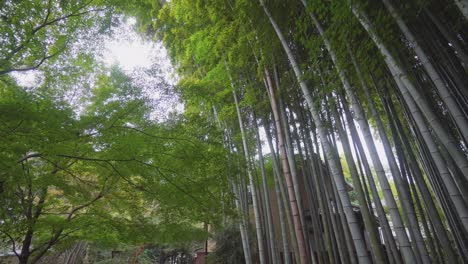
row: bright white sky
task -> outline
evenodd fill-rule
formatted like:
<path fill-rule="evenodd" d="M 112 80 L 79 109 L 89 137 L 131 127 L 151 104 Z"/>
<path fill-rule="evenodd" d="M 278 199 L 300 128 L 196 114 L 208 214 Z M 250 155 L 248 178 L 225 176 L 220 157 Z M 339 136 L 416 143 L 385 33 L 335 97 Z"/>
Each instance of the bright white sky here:
<path fill-rule="evenodd" d="M 113 28 L 112 35 L 102 39 L 102 45 L 103 49 L 98 53 L 98 61 L 102 62 L 105 66 L 110 67 L 114 65 L 119 65 L 125 72 L 131 76 L 135 73 L 150 69 L 157 66 L 164 74 L 165 80 L 171 84 L 177 83 L 177 77 L 168 57 L 167 52 L 161 42 L 144 39 L 135 31 L 134 27 L 136 23 L 135 18 L 123 18 L 123 23 L 120 23 L 119 26 Z M 13 75 L 21 86 L 31 87 L 37 84 L 40 78 L 40 71 L 30 71 L 26 72 L 15 72 L 11 74 Z"/>
<path fill-rule="evenodd" d="M 113 36 L 104 43 L 105 49 L 103 56 L 103 62 L 108 66 L 115 64 L 119 64 L 125 71 L 132 71 L 138 68 L 149 68 L 151 65 L 152 54 L 156 43 L 144 40 L 131 28 L 136 24 L 136 20 L 133 18 L 128 18 L 126 23 L 115 29 Z"/>
<path fill-rule="evenodd" d="M 134 69 L 139 67 L 148 68 L 151 64 L 151 56 L 153 45 L 147 42 L 144 42 L 140 39 L 136 39 L 132 41 L 124 40 L 113 40 L 107 43 L 106 44 L 106 52 L 104 55 L 104 62 L 109 66 L 113 64 L 117 64 L 121 65 L 124 69 L 130 71 Z"/>
<path fill-rule="evenodd" d="M 171 87 L 177 83 L 178 78 L 168 56 L 167 51 L 161 42 L 142 38 L 134 29 L 136 22 L 135 18 L 126 18 L 122 24 L 118 27 L 114 28 L 112 36 L 104 41 L 104 50 L 101 57 L 101 61 L 108 67 L 117 64 L 129 75 L 133 78 L 135 83 L 144 89 L 147 96 L 156 102 L 152 117 L 156 120 L 163 120 L 167 117 L 169 113 L 175 111 L 180 113 L 184 109 L 183 104 L 178 101 L 177 95 L 171 92 L 172 88 L 163 83 L 168 83 Z"/>

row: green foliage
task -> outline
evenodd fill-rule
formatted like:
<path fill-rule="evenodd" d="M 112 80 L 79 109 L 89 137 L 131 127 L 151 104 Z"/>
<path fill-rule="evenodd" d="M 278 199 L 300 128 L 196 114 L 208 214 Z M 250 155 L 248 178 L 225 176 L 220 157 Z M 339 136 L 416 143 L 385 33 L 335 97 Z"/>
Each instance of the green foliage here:
<path fill-rule="evenodd" d="M 240 112 L 247 130 L 248 153 L 255 154 L 252 112 L 268 123 L 272 109 L 264 85 L 269 81 L 274 83 L 275 95 L 285 103 L 288 116 L 303 127 L 315 129 L 299 91 L 296 77 L 274 30 L 257 1 L 181 0 L 164 1 L 136 0 L 130 1 L 88 0 L 52 1 L 26 0 L 22 1 L 3 1 L 0 12 L 0 137 L 0 241 L 13 247 L 29 249 L 34 257 L 39 257 L 52 246 L 65 247 L 78 240 L 91 241 L 107 247 L 122 244 L 133 245 L 155 243 L 186 247 L 189 241 L 206 239 L 208 234 L 199 227 L 199 223 L 209 223 L 219 227 L 222 217 L 235 215 L 230 185 L 243 176 L 246 163 L 240 155 L 242 151 L 236 108 L 233 102 L 233 91 L 239 100 Z M 306 8 L 298 1 L 265 1 L 301 68 L 327 132 L 333 135 L 333 120 L 328 112 L 329 106 L 340 103 L 333 99 L 343 92 L 343 82 L 336 68 L 348 79 L 363 107 L 367 109 L 360 81 L 348 57 L 352 51 L 366 76 L 364 81 L 378 92 L 371 92 L 384 123 L 389 123 L 379 99 L 384 89 L 391 88 L 387 66 L 374 43 L 352 13 L 347 0 L 334 1 L 309 1 Z M 158 123 L 151 118 L 154 105 L 141 85 L 117 67 L 107 68 L 99 64 L 96 56 L 100 38 L 112 33 L 111 26 L 119 22 L 114 16 L 121 13 L 136 17 L 138 30 L 150 37 L 163 41 L 181 78 L 175 88 L 185 105 L 185 112 Z M 427 78 L 393 20 L 379 1 L 360 4 L 374 25 L 378 34 L 405 67 L 414 72 L 413 81 Z M 217 234 L 218 248 L 210 260 L 217 263 L 238 263 L 243 261 L 238 230 L 231 226 Z M 37 70 L 41 71 L 41 79 L 35 87 L 21 88 L 8 73 Z M 313 12 L 323 26 L 337 60 L 331 59 L 308 13 Z M 412 5 L 421 11 L 422 3 L 405 4 L 403 16 L 417 29 L 411 10 Z M 424 89 L 433 106 L 440 103 L 437 93 L 429 89 Z M 342 159 L 344 177 L 350 182 L 348 167 Z M 445 55 L 446 64 L 458 64 L 457 59 Z M 392 90 L 387 96 L 397 102 L 399 95 Z M 267 173 L 271 176 L 271 159 L 266 158 Z M 444 106 L 438 106 L 438 115 L 447 116 Z M 428 28 L 423 29 L 418 37 L 427 37 Z M 447 80 L 458 72 L 447 70 Z M 356 201 L 356 192 L 350 192 L 351 200 Z M 420 80 L 419 86 L 426 87 L 427 81 Z M 405 107 L 397 107 L 402 114 Z"/>
<path fill-rule="evenodd" d="M 32 69 L 36 69 L 46 61 L 56 62 L 59 55 L 67 48 L 69 43 L 75 41 L 79 35 L 83 34 L 93 26 L 99 29 L 101 33 L 104 33 L 109 24 L 112 17 L 109 9 L 102 8 L 97 1 L 84 1 L 80 0 L 66 1 L 46 1 L 29 0 L 25 1 L 6 1 L 0 8 L 0 42 L 2 46 L 0 53 L 0 75 L 16 71 L 26 71 Z"/>
<path fill-rule="evenodd" d="M 3 139 L 0 145 L 0 201 L 0 239 L 4 245 L 28 248 L 34 257 L 39 257 L 52 246 L 66 246 L 78 240 L 95 242 L 102 246 L 122 244 L 162 243 L 174 245 L 184 245 L 190 241 L 204 239 L 207 234 L 196 225 L 201 222 L 218 223 L 223 215 L 233 213 L 225 206 L 231 200 L 226 177 L 230 168 L 220 133 L 205 117 L 197 115 L 175 115 L 165 123 L 158 123 L 150 118 L 153 107 L 143 89 L 117 67 L 106 69 L 97 63 L 92 45 L 79 50 L 67 48 L 69 43 L 76 41 L 75 33 L 93 29 L 111 17 L 94 15 L 103 7 L 107 12 L 115 7 L 122 9 L 128 8 L 122 3 L 110 6 L 105 1 L 92 3 L 75 1 L 55 5 L 53 1 L 25 1 L 20 4 L 9 3 L 1 8 L 2 18 L 0 25 L 5 48 L 0 55 L 0 73 L 34 68 L 40 64 L 44 79 L 33 89 L 20 88 L 8 75 L 3 75 L 0 84 L 0 133 Z M 59 53 L 67 60 L 50 60 L 42 66 L 44 55 Z M 79 98 L 73 105 L 70 93 Z M 38 15 L 45 10 L 49 15 L 44 18 Z M 79 40 L 84 41 L 95 33 L 90 33 Z M 36 24 L 42 28 L 27 28 Z M 58 32 L 59 25 L 66 31 Z M 32 244 L 23 244 L 30 239 Z"/>
<path fill-rule="evenodd" d="M 27 92 L 12 84 L 1 86 L 0 117 L 2 123 L 1 132 L 4 139 L 1 144 L 1 157 L 2 207 L 0 219 L 4 219 L 0 227 L 2 240 L 7 242 L 10 236 L 19 242 L 29 229 L 34 232 L 33 245 L 41 245 L 57 236 L 63 241 L 85 240 L 98 242 L 102 245 L 111 245 L 121 243 L 138 244 L 148 242 L 183 244 L 191 240 L 201 240 L 207 235 L 193 224 L 203 221 L 217 222 L 226 211 L 221 210 L 221 203 L 225 203 L 227 185 L 225 178 L 227 168 L 226 153 L 220 142 L 219 133 L 201 118 L 182 118 L 169 125 L 159 124 L 147 119 L 149 110 L 138 88 L 131 85 L 129 78 L 114 68 L 110 75 L 102 75 L 94 88 L 91 101 L 79 117 L 67 106 Z M 28 211 L 37 212 L 32 215 Z"/>

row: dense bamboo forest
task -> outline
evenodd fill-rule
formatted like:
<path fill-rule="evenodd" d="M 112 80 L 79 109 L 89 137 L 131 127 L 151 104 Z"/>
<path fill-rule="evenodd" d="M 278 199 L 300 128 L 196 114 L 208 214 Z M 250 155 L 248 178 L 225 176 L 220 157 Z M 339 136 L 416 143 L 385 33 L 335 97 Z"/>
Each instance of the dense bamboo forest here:
<path fill-rule="evenodd" d="M 252 263 L 266 264 L 347 263 L 468 263 L 468 0 L 381 0 L 375 1 L 353 0 L 320 1 L 304 0 L 64 0 L 0 0 L 0 254 L 0 258 L 11 255 L 16 263 Z M 130 38 L 127 33 L 116 36 L 116 27 L 130 23 L 133 31 L 143 40 L 159 44 L 167 62 L 155 60 L 148 68 L 129 72 L 118 65 L 103 64 L 103 43 L 110 38 Z M 90 247 L 130 254 L 125 260 L 92 261 Z"/>

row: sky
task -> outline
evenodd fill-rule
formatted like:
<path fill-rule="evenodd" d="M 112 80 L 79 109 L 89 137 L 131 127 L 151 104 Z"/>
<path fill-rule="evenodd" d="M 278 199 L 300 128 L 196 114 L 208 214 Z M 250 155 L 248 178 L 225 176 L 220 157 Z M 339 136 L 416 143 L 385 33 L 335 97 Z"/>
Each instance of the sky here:
<path fill-rule="evenodd" d="M 121 65 L 125 70 L 130 72 L 138 68 L 149 68 L 151 65 L 151 60 L 155 47 L 155 43 L 153 42 L 143 40 L 133 29 L 136 23 L 135 18 L 127 18 L 124 23 L 114 30 L 114 33 L 111 38 L 107 39 L 104 44 L 105 50 L 101 60 L 108 66 L 115 64 Z"/>
<path fill-rule="evenodd" d="M 155 51 L 160 48 L 164 49 L 160 43 L 156 43 L 151 41 L 145 40 L 135 32 L 134 27 L 137 21 L 133 18 L 126 18 L 123 23 L 118 26 L 113 28 L 113 34 L 109 37 L 103 39 L 102 47 L 104 47 L 99 57 L 100 61 L 109 67 L 116 64 L 120 65 L 128 74 L 139 68 L 148 68 L 151 66 Z M 26 72 L 14 72 L 12 74 L 17 80 L 20 85 L 25 86 L 34 86 L 37 82 L 39 71 L 28 71 Z M 167 54 L 163 54 L 162 59 L 166 61 L 170 65 L 169 59 L 167 58 Z"/>
<path fill-rule="evenodd" d="M 178 78 L 168 56 L 167 51 L 161 42 L 144 38 L 136 32 L 135 28 L 136 20 L 133 18 L 126 18 L 120 17 L 121 23 L 112 28 L 112 33 L 110 36 L 99 38 L 96 51 L 97 55 L 97 61 L 109 68 L 113 66 L 118 65 L 126 74 L 130 76 L 136 85 L 143 88 L 144 94 L 153 101 L 152 105 L 154 110 L 151 116 L 154 120 L 162 121 L 167 118 L 170 112 L 175 111 L 179 113 L 183 112 L 184 108 L 177 95 L 173 93 L 173 87 L 177 82 Z M 24 73 L 20 72 L 12 73 L 19 85 L 27 87 L 33 87 L 41 82 L 41 71 L 29 71 Z M 72 105 L 76 105 L 76 111 L 80 112 L 79 98 L 80 92 L 78 92 L 78 97 L 74 96 L 68 101 Z M 79 51 L 87 48 L 87 43 L 81 43 L 80 41 L 69 48 Z M 82 89 L 79 83 L 75 88 L 78 90 Z"/>
<path fill-rule="evenodd" d="M 108 67 L 117 64 L 129 75 L 133 78 L 135 83 L 144 89 L 145 94 L 155 102 L 152 118 L 162 121 L 166 119 L 171 111 L 179 113 L 183 112 L 184 108 L 178 97 L 174 92 L 173 86 L 177 83 L 178 77 L 170 61 L 167 51 L 161 41 L 145 39 L 135 31 L 136 20 L 130 17 L 124 19 L 124 23 L 114 29 L 112 36 L 104 41 L 104 49 L 100 60 Z"/>

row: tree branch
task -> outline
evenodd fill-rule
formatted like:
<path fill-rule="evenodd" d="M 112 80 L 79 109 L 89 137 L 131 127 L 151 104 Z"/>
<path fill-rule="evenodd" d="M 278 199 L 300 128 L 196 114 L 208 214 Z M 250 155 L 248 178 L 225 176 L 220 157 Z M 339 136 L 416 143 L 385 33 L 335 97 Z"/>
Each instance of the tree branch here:
<path fill-rule="evenodd" d="M 34 259 L 31 263 L 36 263 L 47 251 L 61 239 L 78 230 L 80 229 L 77 229 L 73 230 L 67 233 L 63 234 L 64 228 L 63 227 L 59 228 L 48 242 L 38 247 L 31 250 L 30 253 L 31 254 L 37 251 L 42 248 L 43 248 Z M 104 197 L 104 187 L 103 189 L 95 198 L 90 201 L 71 210 L 68 214 L 66 221 L 69 222 L 73 220 L 73 216 L 76 212 L 85 208 L 89 206 L 103 197 Z"/>
<path fill-rule="evenodd" d="M 73 216 L 76 212 L 89 206 L 94 203 L 100 199 L 104 197 L 104 187 L 103 189 L 95 198 L 88 202 L 75 208 L 71 210 L 67 217 L 67 221 L 71 221 Z"/>
<path fill-rule="evenodd" d="M 4 233 L 10 240 L 12 244 L 12 250 L 14 254 L 18 257 L 21 256 L 17 253 L 16 248 L 16 243 L 13 237 L 8 233 L 2 230 L 0 230 L 0 232 Z"/>
<path fill-rule="evenodd" d="M 23 157 L 17 161 L 17 163 L 21 163 L 31 158 L 37 157 L 41 157 L 43 155 L 39 153 L 32 153 L 30 154 L 29 154 Z"/>
<path fill-rule="evenodd" d="M 2 70 L 0 71 L 0 75 L 5 74 L 12 72 L 22 72 L 27 71 L 34 70 L 40 67 L 46 60 L 51 58 L 55 56 L 60 53 L 63 49 L 61 49 L 61 50 L 53 54 L 43 57 L 36 65 L 24 68 L 11 68 L 6 70 Z"/>
<path fill-rule="evenodd" d="M 143 165 L 151 167 L 157 170 L 160 175 L 167 181 L 172 185 L 178 190 L 182 193 L 194 200 L 197 204 L 202 204 L 197 198 L 186 191 L 181 187 L 176 184 L 167 176 L 162 172 L 160 167 L 142 161 L 136 160 L 135 161 Z"/>
<path fill-rule="evenodd" d="M 8 56 L 3 59 L 4 62 L 11 60 L 14 56 L 28 45 L 37 33 L 42 29 L 46 27 L 54 24 L 61 21 L 74 17 L 80 16 L 94 12 L 98 12 L 106 10 L 105 8 L 95 9 L 91 9 L 81 12 L 77 12 L 90 4 L 93 0 L 90 1 L 79 7 L 75 12 L 48 21 L 51 13 L 51 1 L 49 0 L 46 14 L 44 19 L 42 23 L 34 28 L 29 36 L 19 45 L 10 52 Z M 36 65 L 24 68 L 12 68 L 0 71 L 0 75 L 5 74 L 12 72 L 20 72 L 32 70 L 36 69 L 42 65 L 46 60 L 51 58 L 55 56 L 63 50 L 60 50 L 59 52 L 43 57 Z"/>
<path fill-rule="evenodd" d="M 133 161 L 136 159 L 109 159 L 93 158 L 80 156 L 76 156 L 63 154 L 59 154 L 58 157 L 71 158 L 79 160 L 95 161 L 100 162 L 126 162 Z"/>

